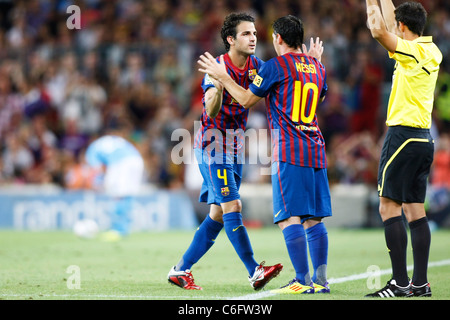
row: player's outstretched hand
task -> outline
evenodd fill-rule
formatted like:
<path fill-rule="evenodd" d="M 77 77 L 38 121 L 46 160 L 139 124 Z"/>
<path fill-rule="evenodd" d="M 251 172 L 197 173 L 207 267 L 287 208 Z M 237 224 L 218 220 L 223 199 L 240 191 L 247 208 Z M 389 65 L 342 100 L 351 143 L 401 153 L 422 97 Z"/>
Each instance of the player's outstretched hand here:
<path fill-rule="evenodd" d="M 321 61 L 321 57 L 323 53 L 324 50 L 323 45 L 323 41 L 320 40 L 319 37 L 317 37 L 315 43 L 314 41 L 312 37 L 311 36 L 310 43 L 310 47 L 308 51 L 307 48 L 305 44 L 302 44 L 302 49 L 303 53 L 304 53 L 315 58 L 319 61 Z"/>
<path fill-rule="evenodd" d="M 228 75 L 227 73 L 223 55 L 220 56 L 220 63 L 218 63 L 214 57 L 208 52 L 206 52 L 202 55 L 201 55 L 199 60 L 197 62 L 202 67 L 198 69 L 199 71 L 207 74 L 212 78 L 219 81 Z"/>

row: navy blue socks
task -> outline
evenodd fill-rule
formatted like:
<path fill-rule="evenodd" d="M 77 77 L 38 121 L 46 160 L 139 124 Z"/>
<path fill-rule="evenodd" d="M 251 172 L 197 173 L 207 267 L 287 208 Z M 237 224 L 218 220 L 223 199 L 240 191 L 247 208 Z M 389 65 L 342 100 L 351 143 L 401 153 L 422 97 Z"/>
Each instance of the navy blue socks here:
<path fill-rule="evenodd" d="M 308 256 L 307 247 L 307 243 L 305 231 L 301 224 L 292 224 L 282 230 L 289 256 L 293 265 L 296 275 L 297 280 L 301 283 L 305 285 L 310 285 L 311 279 L 309 273 Z"/>
<path fill-rule="evenodd" d="M 255 269 L 259 264 L 255 260 L 253 256 L 253 250 L 248 236 L 247 231 L 243 224 L 242 220 L 242 216 L 240 212 L 231 212 L 223 215 L 224 227 L 227 235 L 235 250 L 240 258 L 244 264 L 250 276 L 253 276 Z"/>
<path fill-rule="evenodd" d="M 223 226 L 222 224 L 210 218 L 209 214 L 201 224 L 197 230 L 191 243 L 189 247 L 185 253 L 180 261 L 175 268 L 177 271 L 190 269 L 210 248 L 214 243 Z"/>
<path fill-rule="evenodd" d="M 324 285 L 327 281 L 327 275 L 326 273 L 327 269 L 328 247 L 328 234 L 325 226 L 323 223 L 319 223 L 307 229 L 306 228 L 306 232 L 310 256 L 314 270 L 312 281 L 320 285 Z"/>

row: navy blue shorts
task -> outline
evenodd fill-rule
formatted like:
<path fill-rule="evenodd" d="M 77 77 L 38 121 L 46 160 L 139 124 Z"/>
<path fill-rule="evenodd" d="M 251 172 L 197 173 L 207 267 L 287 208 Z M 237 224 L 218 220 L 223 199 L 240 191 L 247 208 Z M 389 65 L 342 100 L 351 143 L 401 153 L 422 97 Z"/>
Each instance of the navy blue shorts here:
<path fill-rule="evenodd" d="M 234 200 L 240 199 L 239 188 L 240 188 L 242 173 L 242 164 L 236 163 L 238 161 L 222 161 L 225 163 L 216 163 L 209 157 L 207 152 L 203 152 L 199 147 L 195 149 L 195 155 L 199 164 L 200 171 L 203 178 L 203 182 L 199 198 L 199 202 L 205 202 L 208 204 L 214 204 L 219 205 Z"/>
<path fill-rule="evenodd" d="M 312 218 L 322 218 L 331 216 L 332 214 L 330 193 L 326 169 L 303 167 L 294 165 L 284 162 L 274 162 L 272 165 L 272 177 L 274 220 L 274 224 L 293 216 L 299 216 L 302 222 Z"/>

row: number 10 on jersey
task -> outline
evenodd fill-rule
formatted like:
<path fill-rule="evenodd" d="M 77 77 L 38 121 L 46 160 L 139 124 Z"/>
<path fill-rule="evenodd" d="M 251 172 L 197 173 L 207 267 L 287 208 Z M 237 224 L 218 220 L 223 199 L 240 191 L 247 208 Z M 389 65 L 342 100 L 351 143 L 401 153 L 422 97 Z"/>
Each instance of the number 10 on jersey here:
<path fill-rule="evenodd" d="M 292 109 L 292 120 L 297 123 L 298 123 L 300 119 L 302 123 L 308 124 L 312 122 L 314 118 L 318 102 L 319 92 L 318 88 L 316 84 L 312 82 L 308 82 L 303 85 L 301 81 L 295 81 L 294 88 L 294 97 Z M 310 91 L 312 91 L 312 98 L 309 113 L 308 115 L 305 114 L 307 110 L 307 104 L 309 96 Z"/>

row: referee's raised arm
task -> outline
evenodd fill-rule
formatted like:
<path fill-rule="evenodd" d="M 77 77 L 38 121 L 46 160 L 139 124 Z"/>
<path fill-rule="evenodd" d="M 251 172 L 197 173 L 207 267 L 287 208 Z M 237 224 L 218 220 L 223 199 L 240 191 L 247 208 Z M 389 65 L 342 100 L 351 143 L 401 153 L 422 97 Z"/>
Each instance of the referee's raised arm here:
<path fill-rule="evenodd" d="M 380 4 L 383 17 L 388 31 L 397 35 L 400 36 L 398 29 L 398 26 L 395 17 L 395 7 L 392 1 L 393 0 L 380 0 Z"/>
<path fill-rule="evenodd" d="M 378 41 L 382 46 L 390 52 L 395 52 L 397 44 L 397 35 L 389 31 L 388 30 L 377 0 L 366 0 L 367 10 L 367 25 L 371 33 L 372 37 Z"/>

